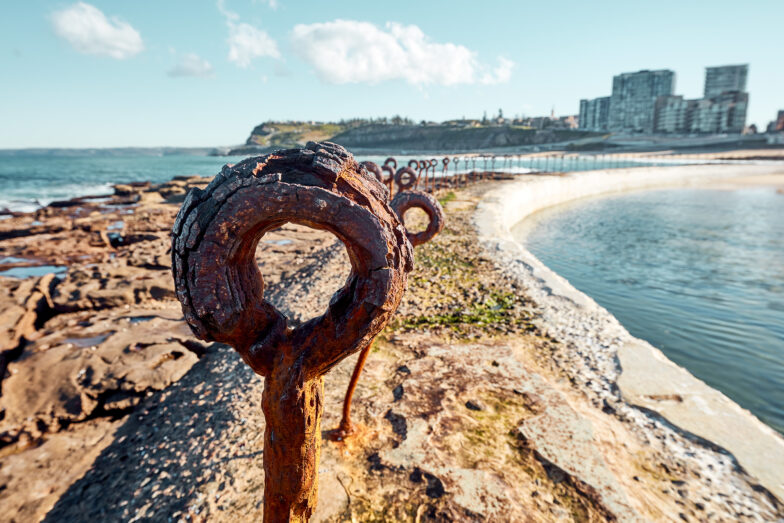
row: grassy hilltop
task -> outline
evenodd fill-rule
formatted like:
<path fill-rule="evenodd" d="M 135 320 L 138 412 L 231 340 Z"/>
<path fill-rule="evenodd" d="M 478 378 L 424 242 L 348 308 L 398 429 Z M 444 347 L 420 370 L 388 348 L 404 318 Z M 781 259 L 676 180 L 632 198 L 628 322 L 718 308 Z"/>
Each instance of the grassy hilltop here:
<path fill-rule="evenodd" d="M 353 149 L 378 150 L 387 151 L 391 148 L 403 151 L 434 151 L 455 152 L 571 141 L 593 138 L 600 135 L 591 132 L 553 127 L 538 129 L 512 121 L 455 120 L 439 123 L 422 121 L 418 124 L 408 119 L 395 117 L 391 118 L 342 120 L 338 122 L 289 121 L 283 122 L 268 121 L 258 125 L 252 130 L 244 145 L 231 150 L 228 154 L 253 154 L 266 153 L 279 148 L 291 148 L 305 145 L 309 141 L 332 141 Z"/>
<path fill-rule="evenodd" d="M 347 129 L 347 125 L 339 123 L 292 122 L 265 122 L 255 127 L 246 142 L 247 146 L 283 148 L 290 148 L 305 144 L 309 141 L 325 141 Z"/>

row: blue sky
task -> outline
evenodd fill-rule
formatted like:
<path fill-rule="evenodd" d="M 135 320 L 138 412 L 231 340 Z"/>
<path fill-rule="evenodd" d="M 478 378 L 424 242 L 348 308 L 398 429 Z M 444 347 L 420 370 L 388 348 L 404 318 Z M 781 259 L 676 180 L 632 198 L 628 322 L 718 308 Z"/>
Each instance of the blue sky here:
<path fill-rule="evenodd" d="M 578 112 L 579 99 L 610 94 L 612 75 L 641 69 L 670 68 L 676 72 L 676 93 L 699 98 L 706 66 L 749 62 L 750 122 L 764 127 L 784 105 L 784 43 L 781 38 L 784 1 L 558 1 L 490 1 L 306 2 L 290 0 L 52 1 L 43 0 L 3 1 L 0 11 L 0 148 L 32 147 L 191 146 L 229 145 L 243 142 L 255 124 L 270 119 L 332 120 L 341 118 L 402 115 L 416 119 L 441 120 L 463 116 L 476 117 L 502 109 L 508 115 L 569 114 Z"/>

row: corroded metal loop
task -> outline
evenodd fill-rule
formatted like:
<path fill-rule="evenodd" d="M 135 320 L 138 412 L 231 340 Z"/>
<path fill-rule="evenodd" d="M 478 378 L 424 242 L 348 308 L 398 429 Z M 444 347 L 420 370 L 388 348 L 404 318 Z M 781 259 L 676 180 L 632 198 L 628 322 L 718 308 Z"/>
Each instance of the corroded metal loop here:
<path fill-rule="evenodd" d="M 387 184 L 388 184 L 393 180 L 394 180 L 395 175 L 395 171 L 393 167 L 385 164 L 380 168 L 383 172 L 388 174 L 388 176 L 383 178 L 382 183 Z"/>
<path fill-rule="evenodd" d="M 176 291 L 187 322 L 198 337 L 231 344 L 258 374 L 269 375 L 281 359 L 296 357 L 307 380 L 323 374 L 343 358 L 366 346 L 385 325 L 398 305 L 406 284 L 407 272 L 413 268 L 412 249 L 402 224 L 387 202 L 388 192 L 375 178 L 359 167 L 352 155 L 335 143 L 311 143 L 304 149 L 281 150 L 269 155 L 246 159 L 232 167 L 225 167 L 204 190 L 192 189 L 179 211 L 173 230 L 172 253 Z M 263 234 L 289 222 L 331 232 L 346 245 L 352 269 L 345 286 L 334 294 L 327 312 L 298 327 L 290 326 L 286 317 L 264 298 L 264 283 L 256 261 L 256 247 Z"/>
<path fill-rule="evenodd" d="M 383 175 L 381 169 L 375 162 L 369 161 L 364 161 L 359 164 L 364 167 L 377 178 L 377 180 L 383 183 Z"/>
<path fill-rule="evenodd" d="M 397 194 L 390 204 L 392 208 L 405 224 L 404 215 L 410 208 L 420 208 L 429 216 L 429 222 L 427 227 L 424 231 L 417 233 L 413 233 L 407 232 L 407 236 L 412 245 L 415 247 L 429 241 L 443 229 L 445 222 L 445 218 L 443 209 L 437 199 L 430 194 L 420 191 L 405 191 Z"/>
<path fill-rule="evenodd" d="M 408 164 L 407 164 L 409 168 L 415 169 L 419 167 L 419 161 L 415 159 L 411 159 L 413 160 L 409 160 Z"/>
<path fill-rule="evenodd" d="M 443 164 L 445 168 L 447 167 L 450 162 L 450 159 L 448 157 L 444 157 L 442 161 Z"/>
<path fill-rule="evenodd" d="M 395 158 L 393 157 L 389 157 L 385 160 L 384 165 L 385 166 L 391 164 L 393 169 L 397 169 L 397 162 Z"/>
<path fill-rule="evenodd" d="M 395 172 L 395 181 L 400 191 L 406 190 L 412 187 L 416 183 L 417 179 L 417 173 L 410 167 L 404 167 Z"/>

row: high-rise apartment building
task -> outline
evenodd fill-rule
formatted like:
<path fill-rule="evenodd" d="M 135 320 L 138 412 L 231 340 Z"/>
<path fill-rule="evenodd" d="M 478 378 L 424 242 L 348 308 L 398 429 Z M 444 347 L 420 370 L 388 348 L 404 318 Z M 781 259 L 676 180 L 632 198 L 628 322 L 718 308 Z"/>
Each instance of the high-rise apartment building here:
<path fill-rule="evenodd" d="M 600 97 L 591 100 L 584 99 L 580 101 L 580 108 L 578 120 L 579 124 L 579 128 L 594 131 L 603 131 L 608 129 L 608 120 L 610 101 L 610 97 Z"/>
<path fill-rule="evenodd" d="M 690 118 L 689 132 L 706 134 L 725 133 L 741 133 L 745 127 L 746 115 L 748 103 L 748 93 L 733 91 L 729 91 L 717 96 L 695 100 L 696 104 Z"/>
<path fill-rule="evenodd" d="M 608 124 L 608 128 L 613 131 L 652 133 L 654 129 L 654 112 L 656 100 L 659 96 L 667 96 L 672 95 L 675 81 L 675 73 L 670 70 L 644 70 L 636 72 L 619 74 L 613 78 L 612 94 L 610 98 Z"/>
<path fill-rule="evenodd" d="M 734 65 L 711 67 L 706 68 L 704 91 L 704 98 L 712 98 L 720 95 L 726 92 L 745 92 L 748 72 L 748 64 Z"/>
<path fill-rule="evenodd" d="M 744 129 L 748 104 L 748 93 L 738 92 L 725 92 L 724 94 L 710 98 L 686 100 L 681 96 L 667 96 L 660 97 L 656 100 L 654 121 L 655 125 L 654 131 L 658 133 L 691 133 L 706 134 L 729 133 L 741 133 Z"/>
<path fill-rule="evenodd" d="M 580 128 L 588 130 L 609 130 L 614 132 L 653 133 L 742 133 L 745 127 L 749 96 L 745 90 L 748 73 L 748 64 L 706 68 L 704 98 L 687 100 L 680 96 L 673 95 L 675 75 L 671 70 L 644 70 L 632 73 L 624 73 L 613 77 L 612 96 L 580 101 Z M 771 123 L 770 130 L 782 127 L 780 114 L 778 124 Z"/>
<path fill-rule="evenodd" d="M 690 113 L 693 104 L 679 95 L 659 96 L 655 102 L 654 119 L 654 132 L 661 133 L 680 133 L 688 131 Z"/>

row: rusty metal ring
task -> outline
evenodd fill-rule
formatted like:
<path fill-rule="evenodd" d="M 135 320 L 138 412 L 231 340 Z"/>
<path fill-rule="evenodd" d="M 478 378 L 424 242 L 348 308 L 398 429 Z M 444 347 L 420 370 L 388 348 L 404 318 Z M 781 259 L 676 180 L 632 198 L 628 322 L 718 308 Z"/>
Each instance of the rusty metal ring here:
<path fill-rule="evenodd" d="M 404 167 L 395 172 L 395 181 L 398 186 L 400 191 L 406 190 L 412 187 L 417 181 L 418 174 L 411 168 L 409 167 Z"/>
<path fill-rule="evenodd" d="M 450 163 L 450 159 L 448 157 L 444 157 L 442 161 L 442 162 L 445 167 Z"/>
<path fill-rule="evenodd" d="M 385 166 L 391 163 L 393 165 L 393 169 L 397 169 L 397 162 L 395 158 L 393 157 L 389 157 L 385 160 L 384 164 Z"/>
<path fill-rule="evenodd" d="M 387 184 L 391 182 L 394 179 L 395 175 L 395 170 L 390 166 L 385 164 L 381 168 L 382 171 L 388 173 L 388 177 L 385 177 L 382 181 L 382 183 Z"/>
<path fill-rule="evenodd" d="M 411 244 L 415 247 L 427 242 L 440 232 L 443 228 L 445 223 L 444 211 L 437 199 L 430 194 L 420 191 L 405 191 L 397 194 L 390 204 L 392 208 L 405 225 L 404 215 L 410 208 L 420 208 L 429 216 L 429 222 L 427 227 L 424 231 L 417 233 L 411 233 L 407 231 L 407 236 Z"/>
<path fill-rule="evenodd" d="M 306 149 L 291 149 L 245 160 L 232 167 L 225 167 L 204 190 L 194 189 L 187 195 L 175 222 L 172 234 L 172 258 L 176 291 L 186 320 L 198 338 L 231 344 L 257 373 L 267 376 L 271 373 L 278 355 L 290 352 L 292 347 L 303 348 L 302 367 L 309 380 L 324 373 L 346 356 L 365 347 L 386 324 L 399 303 L 406 284 L 407 274 L 413 267 L 412 249 L 404 227 L 386 200 L 387 192 L 377 180 L 361 170 L 351 155 L 338 144 L 310 142 Z M 289 327 L 287 318 L 264 298 L 264 283 L 256 261 L 256 247 L 263 234 L 289 222 L 329 231 L 346 245 L 352 269 L 344 287 L 335 293 L 325 314 L 295 328 Z"/>
<path fill-rule="evenodd" d="M 368 171 L 374 175 L 378 181 L 383 182 L 384 181 L 383 176 L 381 169 L 375 162 L 369 161 L 364 161 L 359 164 L 365 167 Z"/>
<path fill-rule="evenodd" d="M 419 161 L 418 161 L 415 159 L 411 159 L 407 164 L 409 168 L 418 168 L 419 166 Z"/>

